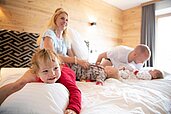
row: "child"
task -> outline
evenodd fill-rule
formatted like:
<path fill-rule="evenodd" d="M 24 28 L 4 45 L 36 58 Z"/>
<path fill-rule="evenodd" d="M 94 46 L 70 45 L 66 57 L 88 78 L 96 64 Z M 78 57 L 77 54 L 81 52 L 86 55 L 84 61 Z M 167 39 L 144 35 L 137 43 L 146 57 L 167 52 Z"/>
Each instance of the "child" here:
<path fill-rule="evenodd" d="M 39 82 L 52 84 L 57 82 L 63 84 L 68 90 L 70 94 L 69 99 L 69 103 L 64 113 L 65 114 L 79 114 L 81 109 L 81 93 L 79 89 L 77 88 L 75 78 L 75 74 L 70 68 L 66 67 L 64 67 L 60 68 L 60 62 L 58 56 L 53 52 L 47 49 L 41 49 L 43 50 L 39 50 L 33 55 L 31 63 L 32 63 L 31 69 L 26 72 L 20 79 L 13 83 L 8 84 L 0 88 L 0 92 L 3 91 L 3 94 L 1 94 L 0 99 L 0 103 L 1 103 L 11 94 L 19 90 L 24 87 L 27 83 L 32 82 Z"/>
<path fill-rule="evenodd" d="M 85 69 L 81 67 L 81 66 L 77 64 L 73 64 L 71 67 L 72 71 L 73 69 L 76 74 L 76 79 L 80 81 L 90 80 L 91 81 L 96 81 L 96 85 L 103 85 L 103 83 L 106 78 L 111 78 L 117 75 L 118 72 L 117 69 L 113 68 L 112 66 L 108 66 L 104 67 L 103 66 L 90 64 L 89 69 Z"/>
<path fill-rule="evenodd" d="M 91 81 L 96 81 L 96 85 L 103 85 L 104 80 L 108 78 L 123 79 L 127 79 L 133 75 L 135 75 L 131 78 L 143 79 L 145 80 L 156 79 L 163 78 L 163 76 L 162 72 L 156 69 L 152 70 L 148 71 L 150 72 L 145 71 L 139 72 L 140 71 L 135 71 L 133 72 L 132 70 L 132 72 L 128 70 L 118 70 L 118 69 L 111 66 L 106 66 L 104 67 L 99 65 L 95 65 L 91 64 L 89 68 L 90 69 L 83 69 L 80 65 L 74 64 L 73 64 L 71 68 L 76 74 L 76 79 L 80 81 L 90 80 Z"/>
<path fill-rule="evenodd" d="M 136 70 L 132 71 L 123 69 L 119 71 L 119 78 L 124 79 L 137 79 L 148 80 L 159 79 L 163 79 L 163 74 L 160 70 L 156 69 L 145 71 L 140 71 Z"/>
<path fill-rule="evenodd" d="M 76 114 L 80 113 L 81 103 L 81 94 L 79 89 L 77 88 L 75 80 L 75 74 L 72 70 L 67 67 L 65 67 L 63 66 L 61 70 L 59 65 L 60 63 L 59 58 L 55 53 L 51 51 L 46 49 L 42 49 L 33 55 L 32 62 L 32 71 L 38 75 L 38 81 L 46 83 L 53 83 L 57 82 L 61 83 L 68 89 L 70 94 L 69 98 L 70 98 L 68 107 L 67 108 L 66 113 L 70 114 L 68 113 Z"/>
<path fill-rule="evenodd" d="M 138 79 L 147 80 L 158 79 L 162 79 L 163 77 L 163 72 L 157 69 L 150 70 L 146 71 L 133 70 L 133 68 L 132 69 L 130 65 L 129 70 L 127 69 L 124 68 L 126 67 L 123 67 L 117 71 L 116 70 L 118 69 L 114 68 L 112 69 L 114 69 L 116 74 L 113 74 L 114 77 L 112 78 L 121 79 Z M 103 59 L 103 61 L 101 63 L 102 66 L 106 66 L 109 65 L 109 66 L 111 65 L 111 61 L 110 61 L 107 59 Z M 132 70 L 130 70 L 131 68 Z"/>

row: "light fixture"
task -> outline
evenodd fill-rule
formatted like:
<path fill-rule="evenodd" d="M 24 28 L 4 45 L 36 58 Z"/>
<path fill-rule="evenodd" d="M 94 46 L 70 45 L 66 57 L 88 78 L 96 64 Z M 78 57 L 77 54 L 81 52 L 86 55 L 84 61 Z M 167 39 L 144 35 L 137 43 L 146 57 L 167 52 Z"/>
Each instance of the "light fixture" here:
<path fill-rule="evenodd" d="M 96 22 L 91 22 L 89 23 L 91 26 L 95 26 L 96 24 Z"/>

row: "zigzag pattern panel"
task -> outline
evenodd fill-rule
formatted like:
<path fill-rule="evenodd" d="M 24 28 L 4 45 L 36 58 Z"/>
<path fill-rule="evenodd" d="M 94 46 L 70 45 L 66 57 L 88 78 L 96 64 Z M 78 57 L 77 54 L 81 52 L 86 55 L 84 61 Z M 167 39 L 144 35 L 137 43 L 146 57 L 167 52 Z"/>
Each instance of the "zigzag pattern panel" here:
<path fill-rule="evenodd" d="M 37 47 L 36 41 L 39 36 L 39 34 L 35 33 L 31 33 L 23 32 L 8 30 L 1 29 L 0 32 L 0 68 L 5 67 L 29 67 L 30 65 L 30 61 L 32 56 L 35 51 L 35 50 L 38 46 Z"/>

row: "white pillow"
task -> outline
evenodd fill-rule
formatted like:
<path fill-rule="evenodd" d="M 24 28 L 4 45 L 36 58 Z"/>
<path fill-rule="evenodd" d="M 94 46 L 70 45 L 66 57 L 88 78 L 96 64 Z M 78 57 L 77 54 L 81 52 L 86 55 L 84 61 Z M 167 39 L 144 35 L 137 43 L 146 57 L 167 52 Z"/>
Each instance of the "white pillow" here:
<path fill-rule="evenodd" d="M 89 58 L 89 54 L 88 47 L 87 47 L 85 42 L 84 41 L 81 37 L 79 33 L 77 31 L 70 28 L 68 30 L 68 34 L 70 38 L 71 42 L 71 45 L 74 52 L 77 57 L 84 60 L 88 60 Z"/>
<path fill-rule="evenodd" d="M 31 113 L 38 114 L 63 114 L 63 112 L 67 106 L 68 104 L 69 98 L 69 94 L 67 89 L 66 88 L 66 87 L 59 83 L 50 84 L 40 83 L 28 83 L 26 86 L 19 91 L 11 95 L 1 104 L 0 109 L 0 114 L 33 114 Z M 0 86 L 2 86 L 15 81 L 21 77 L 28 69 L 29 68 L 1 68 L 1 77 Z"/>
<path fill-rule="evenodd" d="M 58 83 L 51 84 L 39 83 L 28 83 L 24 88 L 17 92 L 11 95 L 1 104 L 0 109 L 0 114 L 63 114 L 66 107 L 67 107 L 69 99 L 69 94 L 66 88 L 62 84 Z"/>

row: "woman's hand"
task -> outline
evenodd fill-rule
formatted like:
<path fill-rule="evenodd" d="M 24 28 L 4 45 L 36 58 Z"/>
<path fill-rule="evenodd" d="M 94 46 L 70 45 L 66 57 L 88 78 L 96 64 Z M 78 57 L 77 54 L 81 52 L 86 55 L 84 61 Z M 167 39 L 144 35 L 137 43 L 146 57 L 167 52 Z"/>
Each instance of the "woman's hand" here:
<path fill-rule="evenodd" d="M 85 69 L 88 69 L 90 64 L 90 63 L 84 60 L 77 59 L 78 64 Z"/>
<path fill-rule="evenodd" d="M 65 110 L 64 114 L 78 114 L 76 112 L 70 109 L 66 109 L 68 110 Z"/>

